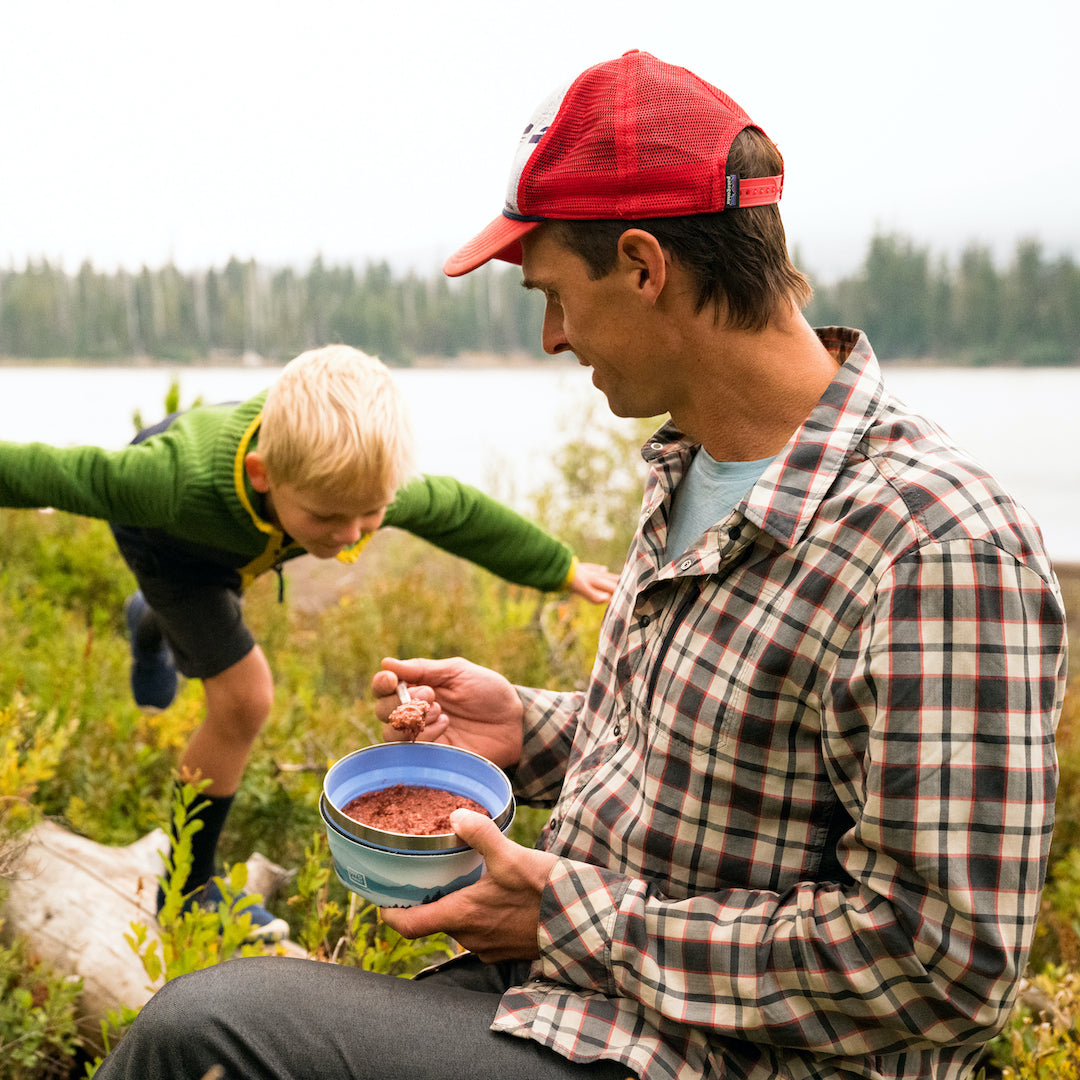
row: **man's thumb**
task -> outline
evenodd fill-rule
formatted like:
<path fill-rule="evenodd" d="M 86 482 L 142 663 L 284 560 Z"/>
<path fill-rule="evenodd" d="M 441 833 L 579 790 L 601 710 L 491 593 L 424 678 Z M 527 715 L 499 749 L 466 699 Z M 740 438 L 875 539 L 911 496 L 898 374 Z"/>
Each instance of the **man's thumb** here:
<path fill-rule="evenodd" d="M 452 830 L 467 844 L 487 859 L 505 839 L 493 820 L 489 817 L 476 811 L 460 808 L 453 811 L 450 816 Z"/>

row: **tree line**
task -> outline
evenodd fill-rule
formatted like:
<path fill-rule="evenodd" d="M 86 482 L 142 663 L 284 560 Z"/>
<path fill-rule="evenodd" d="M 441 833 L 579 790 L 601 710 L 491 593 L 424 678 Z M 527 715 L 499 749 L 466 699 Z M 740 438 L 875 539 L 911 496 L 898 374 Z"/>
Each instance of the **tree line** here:
<path fill-rule="evenodd" d="M 453 283 L 442 277 L 395 276 L 387 262 L 369 263 L 362 271 L 350 266 L 329 266 L 318 256 L 305 272 L 230 259 L 225 268 L 183 273 L 172 264 L 153 271 L 102 273 L 86 261 L 73 276 L 44 261 L 0 273 L 0 356 L 28 359 L 70 358 L 91 361 L 115 361 L 139 356 L 182 364 L 214 356 L 237 357 L 254 354 L 271 361 L 285 361 L 307 348 L 345 342 L 400 365 L 425 354 L 452 357 L 473 349 L 502 354 L 529 349 L 538 336 L 539 316 L 516 275 L 490 270 Z"/>
<path fill-rule="evenodd" d="M 987 246 L 970 244 L 953 263 L 894 233 L 874 236 L 858 273 L 818 290 L 807 313 L 814 325 L 851 324 L 866 331 L 878 355 L 884 358 L 928 358 L 968 364 L 1080 365 L 1080 269 L 1070 255 L 1048 258 L 1040 242 L 1031 239 L 1019 241 L 1007 266 L 999 271 Z"/>
<path fill-rule="evenodd" d="M 184 273 L 173 265 L 105 274 L 86 261 L 74 275 L 42 259 L 0 272 L 0 356 L 25 360 L 71 359 L 90 362 L 115 362 L 137 357 L 177 363 L 254 356 L 283 362 L 307 348 L 337 341 L 353 345 L 400 366 L 425 356 L 454 358 L 468 352 L 539 355 L 542 299 L 521 289 L 519 270 L 494 264 L 454 282 L 441 275 L 395 274 L 384 260 L 363 267 L 329 266 L 318 256 L 304 272 L 232 259 L 223 268 Z M 857 272 L 830 284 L 818 284 L 806 316 L 816 325 L 842 324 L 864 328 L 882 359 L 925 358 L 972 364 L 1070 365 L 1080 363 L 1080 269 L 1069 255 L 1049 259 L 1038 241 L 1019 241 L 1008 265 L 999 269 L 986 246 L 971 245 L 953 262 L 895 233 L 873 236 Z"/>

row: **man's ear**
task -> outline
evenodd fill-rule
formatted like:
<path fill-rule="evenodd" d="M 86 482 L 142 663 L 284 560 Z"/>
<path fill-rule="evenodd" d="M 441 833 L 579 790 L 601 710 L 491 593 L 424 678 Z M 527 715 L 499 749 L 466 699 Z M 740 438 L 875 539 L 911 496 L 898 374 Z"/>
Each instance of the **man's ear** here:
<path fill-rule="evenodd" d="M 264 463 L 257 451 L 251 451 L 245 455 L 244 465 L 247 476 L 255 490 L 262 494 L 266 494 L 270 489 L 270 484 Z"/>
<path fill-rule="evenodd" d="M 658 299 L 667 281 L 669 267 L 664 251 L 656 237 L 645 230 L 633 228 L 622 233 L 617 244 L 618 268 L 627 272 L 634 287 L 647 302 L 654 303 Z"/>

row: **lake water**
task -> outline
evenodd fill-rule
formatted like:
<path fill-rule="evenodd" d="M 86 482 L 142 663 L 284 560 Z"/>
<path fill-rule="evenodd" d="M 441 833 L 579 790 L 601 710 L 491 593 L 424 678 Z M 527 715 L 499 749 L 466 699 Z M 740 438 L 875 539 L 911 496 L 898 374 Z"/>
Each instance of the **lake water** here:
<path fill-rule="evenodd" d="M 409 397 L 418 432 L 420 469 L 427 472 L 451 474 L 527 511 L 537 489 L 556 478 L 551 456 L 565 442 L 598 424 L 631 433 L 634 423 L 611 417 L 585 369 L 555 364 L 550 367 L 479 369 L 395 369 L 395 376 Z M 1080 369 L 999 369 L 888 367 L 885 381 L 900 398 L 931 417 L 986 467 L 1037 517 L 1053 558 L 1059 562 L 1080 563 L 1080 457 L 1076 439 L 1080 416 Z M 134 432 L 132 414 L 138 409 L 148 423 L 160 418 L 165 395 L 174 376 L 180 381 L 182 406 L 199 397 L 211 402 L 242 399 L 263 388 L 276 372 L 265 368 L 85 368 L 0 366 L 0 438 L 15 441 L 41 440 L 58 444 L 91 443 L 109 447 L 123 446 Z"/>

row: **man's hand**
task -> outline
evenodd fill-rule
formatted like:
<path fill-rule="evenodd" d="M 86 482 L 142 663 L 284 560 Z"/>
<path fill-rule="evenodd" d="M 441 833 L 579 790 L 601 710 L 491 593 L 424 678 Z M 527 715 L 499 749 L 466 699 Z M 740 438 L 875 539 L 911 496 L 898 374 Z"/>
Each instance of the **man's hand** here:
<path fill-rule="evenodd" d="M 513 686 L 502 675 L 460 658 L 442 660 L 386 658 L 372 680 L 376 715 L 384 725 L 383 736 L 386 741 L 401 741 L 408 736 L 388 724 L 390 714 L 400 703 L 395 691 L 399 681 L 406 682 L 412 697 L 431 702 L 424 729 L 417 741 L 435 741 L 468 749 L 485 757 L 502 767 L 511 767 L 521 758 L 523 706 Z"/>
<path fill-rule="evenodd" d="M 388 925 L 407 938 L 415 938 L 443 932 L 487 963 L 519 959 L 535 959 L 539 954 L 537 942 L 541 893 L 557 859 L 555 855 L 523 847 L 506 838 L 491 819 L 473 811 L 456 809 L 450 817 L 454 831 L 485 858 L 485 870 L 478 882 L 431 903 L 403 909 L 382 909 L 381 914 Z"/>
<path fill-rule="evenodd" d="M 570 591 L 593 603 L 608 603 L 618 582 L 618 576 L 602 564 L 578 562 L 576 566 L 575 574 L 569 586 Z"/>

